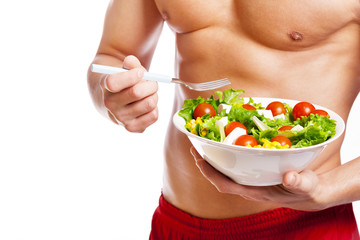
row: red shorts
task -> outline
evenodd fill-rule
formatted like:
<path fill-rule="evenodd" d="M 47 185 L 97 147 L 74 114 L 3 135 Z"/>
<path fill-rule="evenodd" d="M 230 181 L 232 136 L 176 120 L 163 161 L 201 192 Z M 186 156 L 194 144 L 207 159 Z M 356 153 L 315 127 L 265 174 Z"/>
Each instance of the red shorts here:
<path fill-rule="evenodd" d="M 348 240 L 353 239 L 360 240 L 358 229 L 351 204 L 342 205 L 316 212 L 307 212 L 284 208 L 280 208 L 263 212 L 253 215 L 244 217 L 220 220 L 212 220 L 195 217 L 178 209 L 169 203 L 161 195 L 158 208 L 155 211 L 152 222 L 152 228 L 150 236 L 150 240 L 172 240 L 170 239 L 183 240 L 187 239 L 195 240 L 200 239 L 209 240 L 222 239 L 220 240 L 257 239 L 297 239 L 301 240 L 308 239 L 313 239 L 317 240 L 326 239 L 337 239 Z"/>

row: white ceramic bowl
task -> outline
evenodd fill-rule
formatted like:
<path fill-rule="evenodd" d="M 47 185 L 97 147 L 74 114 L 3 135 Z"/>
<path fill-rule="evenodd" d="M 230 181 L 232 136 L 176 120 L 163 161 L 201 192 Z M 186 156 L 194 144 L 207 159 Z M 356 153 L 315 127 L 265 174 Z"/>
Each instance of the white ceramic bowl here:
<path fill-rule="evenodd" d="M 316 109 L 322 109 L 328 112 L 330 118 L 336 120 L 336 135 L 326 141 L 320 144 L 308 147 L 292 149 L 266 149 L 252 148 L 233 145 L 229 145 L 200 137 L 187 131 L 185 127 L 185 120 L 176 113 L 173 117 L 173 122 L 178 130 L 186 134 L 193 145 L 202 157 L 210 164 L 219 171 L 229 177 L 234 181 L 240 184 L 258 186 L 275 185 L 281 183 L 283 174 L 288 171 L 293 170 L 299 172 L 305 169 L 313 160 L 317 158 L 327 145 L 343 134 L 345 128 L 345 124 L 343 120 L 339 115 L 332 111 L 323 107 L 314 104 Z M 298 101 L 273 98 L 254 98 L 255 103 L 261 103 L 265 108 L 271 101 L 278 101 L 287 103 L 293 107 Z M 244 98 L 246 103 L 248 99 Z"/>

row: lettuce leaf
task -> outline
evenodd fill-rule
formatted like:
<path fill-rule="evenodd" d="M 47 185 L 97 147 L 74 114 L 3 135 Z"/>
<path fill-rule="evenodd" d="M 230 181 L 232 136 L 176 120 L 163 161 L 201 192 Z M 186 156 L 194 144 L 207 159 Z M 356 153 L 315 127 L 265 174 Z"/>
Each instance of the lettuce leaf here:
<path fill-rule="evenodd" d="M 186 122 L 189 122 L 192 118 L 193 120 L 193 113 L 197 105 L 201 103 L 206 102 L 210 104 L 214 107 L 214 108 L 217 113 L 218 106 L 221 104 L 226 104 L 231 105 L 237 103 L 242 103 L 244 102 L 243 98 L 239 98 L 240 95 L 244 93 L 244 90 L 238 89 L 240 90 L 228 89 L 223 91 L 218 91 L 214 92 L 220 97 L 216 100 L 212 94 L 208 99 L 205 99 L 199 96 L 198 98 L 194 99 L 187 99 L 185 100 L 181 110 L 179 112 L 179 116 L 183 117 L 184 118 Z M 221 114 L 224 115 L 224 113 Z"/>
<path fill-rule="evenodd" d="M 294 148 L 298 148 L 303 147 L 310 146 L 321 143 L 327 140 L 332 137 L 336 134 L 336 121 L 327 117 L 312 114 L 308 117 L 303 117 L 295 121 L 294 124 L 298 124 L 304 127 L 304 129 L 300 131 L 295 131 L 295 135 L 289 138 L 292 142 Z"/>
<path fill-rule="evenodd" d="M 282 126 L 288 125 L 292 125 L 295 123 L 291 122 L 291 120 L 286 116 L 285 115 L 285 119 L 277 118 L 272 120 L 267 118 L 266 118 L 262 121 L 269 126 L 269 127 L 278 129 L 279 128 Z"/>
<path fill-rule="evenodd" d="M 208 139 L 219 141 L 221 140 L 221 135 L 219 130 L 217 126 L 216 125 L 216 121 L 220 119 L 221 119 L 221 117 L 215 116 L 216 117 L 209 118 L 204 120 L 200 127 L 199 135 Z M 202 134 L 203 131 L 207 133 L 206 134 L 204 137 Z"/>
<path fill-rule="evenodd" d="M 261 131 L 258 129 L 253 128 L 251 131 L 252 134 L 256 139 L 259 143 L 263 143 L 262 140 L 264 138 L 270 141 L 272 138 L 278 135 L 278 131 L 275 129 L 269 129 L 262 131 Z"/>
<path fill-rule="evenodd" d="M 224 90 L 223 92 L 219 91 L 214 92 L 219 96 L 219 104 L 226 104 L 230 105 L 238 103 L 244 103 L 244 102 L 243 98 L 239 98 L 239 96 L 244 93 L 245 93 L 245 91 L 241 89 L 235 90 L 231 88 L 231 89 Z"/>
<path fill-rule="evenodd" d="M 264 116 L 259 114 L 257 111 L 254 111 L 248 110 L 242 107 L 242 105 L 233 105 L 228 115 L 229 122 L 237 121 L 242 123 L 243 124 L 247 127 L 248 132 L 250 132 L 252 128 L 257 128 L 256 124 L 254 122 L 251 118 L 254 116 L 258 117 L 261 120 L 265 119 L 264 118 Z"/>
<path fill-rule="evenodd" d="M 180 116 L 184 118 L 186 122 L 189 122 L 192 118 L 193 120 L 193 112 L 197 105 L 205 101 L 206 100 L 201 97 L 196 98 L 198 99 L 187 99 L 185 100 L 181 110 L 179 112 L 179 116 Z"/>

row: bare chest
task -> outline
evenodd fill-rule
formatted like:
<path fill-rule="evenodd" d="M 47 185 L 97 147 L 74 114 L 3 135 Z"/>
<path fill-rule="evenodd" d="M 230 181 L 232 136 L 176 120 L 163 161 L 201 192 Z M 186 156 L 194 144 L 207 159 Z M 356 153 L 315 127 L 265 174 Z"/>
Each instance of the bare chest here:
<path fill-rule="evenodd" d="M 345 27 L 349 23 L 357 21 L 360 10 L 358 0 L 303 0 L 299 1 L 289 0 L 210 0 L 203 1 L 187 0 L 155 0 L 162 15 L 172 29 L 177 33 L 182 34 L 193 33 L 199 30 L 218 26 L 231 30 L 233 33 L 248 37 L 266 46 L 274 48 L 285 49 L 292 46 L 309 47 L 322 41 Z"/>

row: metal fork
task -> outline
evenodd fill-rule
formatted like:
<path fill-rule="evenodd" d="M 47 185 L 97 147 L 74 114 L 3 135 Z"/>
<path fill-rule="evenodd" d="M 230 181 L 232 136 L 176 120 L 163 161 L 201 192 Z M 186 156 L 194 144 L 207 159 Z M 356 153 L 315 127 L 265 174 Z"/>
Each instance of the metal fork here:
<path fill-rule="evenodd" d="M 165 75 L 157 74 L 146 72 L 144 72 L 144 76 L 143 78 L 144 80 L 148 80 L 169 83 L 176 83 L 181 84 L 192 90 L 199 91 L 205 91 L 214 89 L 222 87 L 230 84 L 230 82 L 227 78 L 206 82 L 200 83 L 196 83 L 186 82 L 181 80 L 177 78 L 173 78 Z M 107 74 L 111 74 L 116 73 L 128 71 L 129 70 L 121 68 L 94 64 L 92 64 L 91 69 L 92 72 Z"/>

